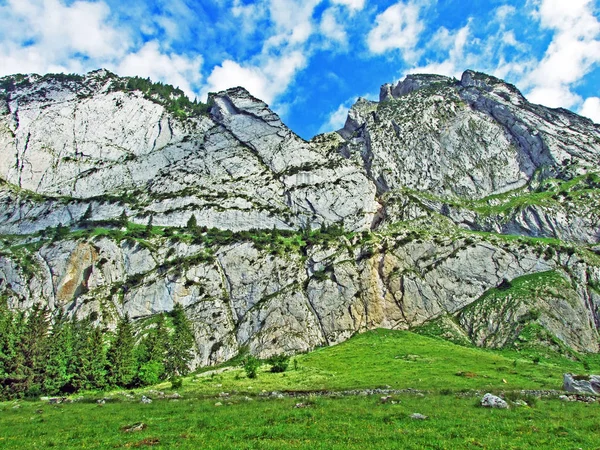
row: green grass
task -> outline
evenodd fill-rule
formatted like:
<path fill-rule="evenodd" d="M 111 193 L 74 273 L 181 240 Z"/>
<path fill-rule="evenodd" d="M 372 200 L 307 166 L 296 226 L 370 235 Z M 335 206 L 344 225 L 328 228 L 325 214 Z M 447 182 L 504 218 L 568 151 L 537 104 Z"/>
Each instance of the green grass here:
<path fill-rule="evenodd" d="M 139 404 L 140 391 L 136 392 L 136 399 L 128 400 L 118 393 L 86 395 L 83 401 L 53 406 L 37 401 L 21 401 L 19 409 L 13 409 L 14 402 L 0 403 L 0 448 L 124 448 L 154 446 L 158 448 L 233 448 L 237 449 L 288 448 L 344 449 L 349 448 L 440 448 L 524 448 L 600 448 L 598 438 L 600 404 L 565 403 L 553 398 L 538 400 L 529 407 L 513 407 L 508 410 L 489 410 L 476 406 L 484 392 L 514 392 L 523 389 L 560 389 L 564 371 L 582 372 L 582 363 L 563 358 L 532 363 L 529 355 L 513 351 L 492 351 L 465 347 L 404 331 L 374 330 L 357 336 L 339 345 L 296 356 L 285 374 L 270 373 L 267 365 L 262 366 L 257 379 L 247 379 L 241 367 L 233 367 L 221 374 L 199 373 L 186 379 L 180 401 L 155 399 L 151 405 Z M 382 403 L 378 396 L 321 397 L 307 392 L 305 398 L 264 399 L 262 392 L 344 390 L 387 386 L 396 389 L 412 388 L 422 390 L 424 394 L 398 394 L 393 396 L 394 403 Z M 122 428 L 143 421 L 148 428 L 136 433 L 125 433 Z M 412 420 L 409 415 L 419 412 L 430 417 L 424 421 Z M 600 360 L 593 355 L 590 366 L 592 371 L 600 370 Z M 105 395 L 111 399 L 99 407 L 94 400 Z M 156 389 L 168 390 L 168 384 L 164 384 Z M 302 403 L 307 407 L 295 408 L 296 403 Z"/>
<path fill-rule="evenodd" d="M 0 406 L 0 446 L 7 449 L 26 448 L 144 448 L 153 443 L 155 448 L 254 449 L 304 448 L 313 449 L 377 448 L 384 449 L 453 449 L 457 448 L 520 449 L 598 448 L 598 405 L 587 405 L 549 400 L 539 401 L 535 408 L 522 407 L 509 410 L 488 410 L 476 407 L 474 397 L 400 395 L 395 397 L 397 404 L 382 404 L 377 397 L 356 397 L 336 399 L 317 398 L 309 401 L 296 399 L 270 400 L 254 399 L 247 402 L 238 396 L 222 402 L 223 406 L 215 406 L 215 400 L 156 401 L 149 405 L 116 402 L 99 407 L 91 402 L 54 406 L 26 403 L 15 411 L 8 405 Z M 148 428 L 136 433 L 125 433 L 122 428 L 143 421 Z M 422 421 L 409 418 L 416 411 L 430 418 Z M 294 408 L 295 404 L 302 401 L 309 404 L 307 408 Z"/>
<path fill-rule="evenodd" d="M 202 375 L 188 385 L 188 392 L 201 396 L 212 395 L 224 391 L 254 392 L 280 390 L 343 390 L 389 386 L 394 389 L 405 389 L 409 388 L 429 391 L 452 390 L 561 389 L 563 372 L 583 372 L 583 364 L 557 355 L 507 350 L 494 351 L 456 345 L 446 341 L 410 332 L 379 329 L 361 334 L 339 345 L 318 349 L 310 353 L 294 357 L 298 369 L 294 370 L 294 361 L 290 365 L 290 369 L 283 374 L 270 374 L 267 365 L 263 366 L 256 380 L 245 379 L 243 370 L 239 367 L 213 377 Z M 593 356 L 592 368 L 600 371 L 600 357 Z M 542 359 L 537 365 L 532 361 L 537 355 Z"/>

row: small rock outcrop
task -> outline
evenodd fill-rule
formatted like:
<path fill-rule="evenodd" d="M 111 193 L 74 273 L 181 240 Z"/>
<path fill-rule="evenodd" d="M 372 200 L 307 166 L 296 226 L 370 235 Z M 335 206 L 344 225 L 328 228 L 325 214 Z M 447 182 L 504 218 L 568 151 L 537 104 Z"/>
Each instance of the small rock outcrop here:
<path fill-rule="evenodd" d="M 563 390 L 570 393 L 583 394 L 600 395 L 600 376 L 596 375 L 575 375 L 568 373 L 563 376 Z"/>

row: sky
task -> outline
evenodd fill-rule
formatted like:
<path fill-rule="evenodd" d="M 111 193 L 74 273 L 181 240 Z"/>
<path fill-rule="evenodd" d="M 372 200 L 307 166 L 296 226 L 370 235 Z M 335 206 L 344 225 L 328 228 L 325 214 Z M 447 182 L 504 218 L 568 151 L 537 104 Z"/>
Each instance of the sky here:
<path fill-rule="evenodd" d="M 342 128 L 349 108 L 359 96 L 377 101 L 381 84 L 396 82 L 411 73 L 434 73 L 458 77 L 466 68 L 486 72 L 515 84 L 530 101 L 552 107 L 565 107 L 600 123 L 600 0 L 417 0 L 385 1 L 363 0 L 126 0 L 0 0 L 0 76 L 16 73 L 83 73 L 103 67 L 123 76 L 138 75 L 178 86 L 191 96 L 205 102 L 207 93 L 241 85 L 269 104 L 296 133 L 307 139 L 319 133 Z"/>

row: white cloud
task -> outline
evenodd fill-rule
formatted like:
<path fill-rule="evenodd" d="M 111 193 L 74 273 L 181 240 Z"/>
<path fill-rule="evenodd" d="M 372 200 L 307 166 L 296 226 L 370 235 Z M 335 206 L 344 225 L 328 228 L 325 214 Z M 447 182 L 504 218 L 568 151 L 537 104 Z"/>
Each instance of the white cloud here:
<path fill-rule="evenodd" d="M 329 114 L 326 122 L 319 128 L 319 133 L 329 132 L 341 129 L 344 125 L 350 108 L 354 102 L 355 98 L 351 101 L 348 101 L 340 104 L 338 108 Z"/>
<path fill-rule="evenodd" d="M 306 65 L 306 59 L 301 52 L 296 51 L 284 56 L 269 58 L 261 65 L 249 65 L 243 66 L 234 61 L 227 60 L 213 69 L 202 92 L 203 96 L 211 92 L 217 92 L 231 87 L 240 86 L 244 87 L 254 96 L 268 103 L 273 102 L 277 96 L 284 92 L 293 79 L 296 73 Z"/>
<path fill-rule="evenodd" d="M 430 73 L 444 75 L 459 78 L 461 74 L 473 61 L 472 56 L 465 54 L 465 48 L 470 35 L 470 26 L 467 25 L 453 33 L 443 27 L 438 30 L 432 39 L 430 45 L 436 46 L 442 50 L 447 51 L 447 58 L 440 62 L 432 62 L 428 64 L 410 69 L 407 73 Z"/>
<path fill-rule="evenodd" d="M 600 23 L 593 14 L 591 0 L 572 0 L 568 2 L 561 0 L 543 0 L 537 3 L 539 8 L 537 14 L 543 28 L 554 30 L 554 36 L 538 66 L 524 78 L 523 83 L 528 89 L 527 97 L 534 102 L 544 104 L 551 107 L 572 107 L 582 101 L 581 97 L 572 91 L 572 86 L 586 75 L 600 60 Z"/>
<path fill-rule="evenodd" d="M 160 51 L 159 44 L 155 40 L 147 43 L 137 52 L 128 54 L 114 69 L 118 74 L 125 76 L 136 76 L 149 77 L 155 81 L 162 81 L 177 86 L 183 90 L 188 96 L 193 97 L 197 95 L 193 89 L 192 84 L 198 84 L 201 80 L 201 73 L 202 59 L 200 56 L 190 57 L 174 54 L 165 54 Z"/>
<path fill-rule="evenodd" d="M 276 32 L 267 42 L 267 47 L 271 46 L 276 47 L 283 44 L 302 44 L 308 40 L 314 30 L 313 15 L 314 9 L 322 0 L 270 0 L 269 10 Z"/>
<path fill-rule="evenodd" d="M 60 0 L 9 0 L 7 6 L 0 7 L 0 38 L 3 44 L 0 50 L 1 72 L 5 74 L 19 72 L 46 72 L 52 69 L 60 69 L 68 71 L 81 71 L 85 65 L 82 61 L 93 61 L 120 58 L 126 53 L 132 43 L 127 34 L 111 25 L 108 21 L 111 9 L 103 2 L 78 1 L 67 7 Z"/>
<path fill-rule="evenodd" d="M 402 2 L 398 2 L 388 8 L 382 13 L 375 18 L 375 27 L 368 33 L 367 42 L 370 51 L 376 54 L 380 54 L 390 50 L 400 50 L 405 60 L 413 60 L 416 56 L 416 47 L 418 43 L 420 35 L 425 28 L 423 21 L 419 18 L 420 12 L 420 6 L 416 3 L 410 2 L 406 3 Z"/>
<path fill-rule="evenodd" d="M 254 32 L 259 23 L 267 14 L 267 5 L 263 2 L 258 2 L 247 4 L 248 5 L 243 4 L 241 0 L 234 0 L 233 7 L 230 9 L 233 16 L 242 20 L 242 30 L 245 35 Z"/>
<path fill-rule="evenodd" d="M 329 39 L 335 41 L 339 43 L 346 43 L 347 39 L 347 35 L 345 30 L 343 26 L 337 21 L 338 12 L 336 8 L 328 8 L 322 15 L 320 27 L 320 30 L 323 35 L 324 36 Z"/>
<path fill-rule="evenodd" d="M 254 13 L 259 14 L 266 11 L 271 20 L 269 28 L 266 32 L 267 37 L 263 43 L 261 53 L 245 61 L 237 61 L 227 59 L 213 68 L 201 92 L 202 96 L 236 86 L 243 86 L 254 96 L 270 104 L 277 101 L 277 97 L 284 93 L 299 71 L 306 67 L 311 51 L 308 47 L 309 38 L 319 29 L 341 39 L 343 32 L 334 18 L 326 18 L 324 23 L 317 27 L 313 16 L 315 8 L 323 0 L 266 0 L 251 7 L 235 0 L 233 14 L 246 20 L 252 20 L 250 15 Z M 279 112 L 285 109 L 285 105 L 278 105 Z M 252 25 L 246 26 L 251 29 Z"/>
<path fill-rule="evenodd" d="M 358 100 L 360 98 L 366 99 L 372 101 L 378 101 L 379 97 L 379 92 L 375 93 L 367 93 L 357 97 L 353 97 L 340 104 L 337 108 L 328 114 L 326 122 L 321 126 L 318 132 L 323 133 L 339 130 L 344 126 L 350 109 Z"/>
<path fill-rule="evenodd" d="M 102 1 L 94 2 L 79 0 L 67 6 L 62 0 L 9 0 L 7 6 L 0 7 L 0 39 L 3 44 L 0 48 L 0 74 L 23 73 L 73 72 L 80 73 L 104 67 L 114 71 L 120 75 L 138 75 L 178 86 L 190 96 L 195 96 L 193 85 L 201 81 L 200 71 L 202 60 L 201 56 L 190 57 L 162 51 L 157 41 L 145 43 L 141 48 L 136 48 L 131 33 L 111 21 L 111 11 L 108 5 Z M 168 20 L 163 23 L 163 27 L 174 27 Z"/>
<path fill-rule="evenodd" d="M 579 114 L 589 118 L 595 122 L 600 124 L 600 97 L 588 97 L 585 101 L 579 111 Z"/>
<path fill-rule="evenodd" d="M 499 7 L 495 10 L 496 19 L 500 22 L 503 23 L 508 17 L 515 14 L 516 12 L 516 8 L 512 6 L 508 5 L 504 5 Z"/>
<path fill-rule="evenodd" d="M 349 8 L 350 10 L 355 11 L 359 11 L 363 9 L 364 8 L 365 0 L 332 0 L 333 5 L 334 4 L 343 5 Z"/>

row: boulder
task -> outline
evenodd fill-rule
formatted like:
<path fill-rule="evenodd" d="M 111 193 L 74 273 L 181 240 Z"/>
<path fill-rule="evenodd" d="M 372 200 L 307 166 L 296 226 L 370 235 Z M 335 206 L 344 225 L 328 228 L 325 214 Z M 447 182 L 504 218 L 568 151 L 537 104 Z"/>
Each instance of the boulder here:
<path fill-rule="evenodd" d="M 481 401 L 481 406 L 491 408 L 504 409 L 508 409 L 509 407 L 507 402 L 501 398 L 490 393 L 486 393 Z"/>

